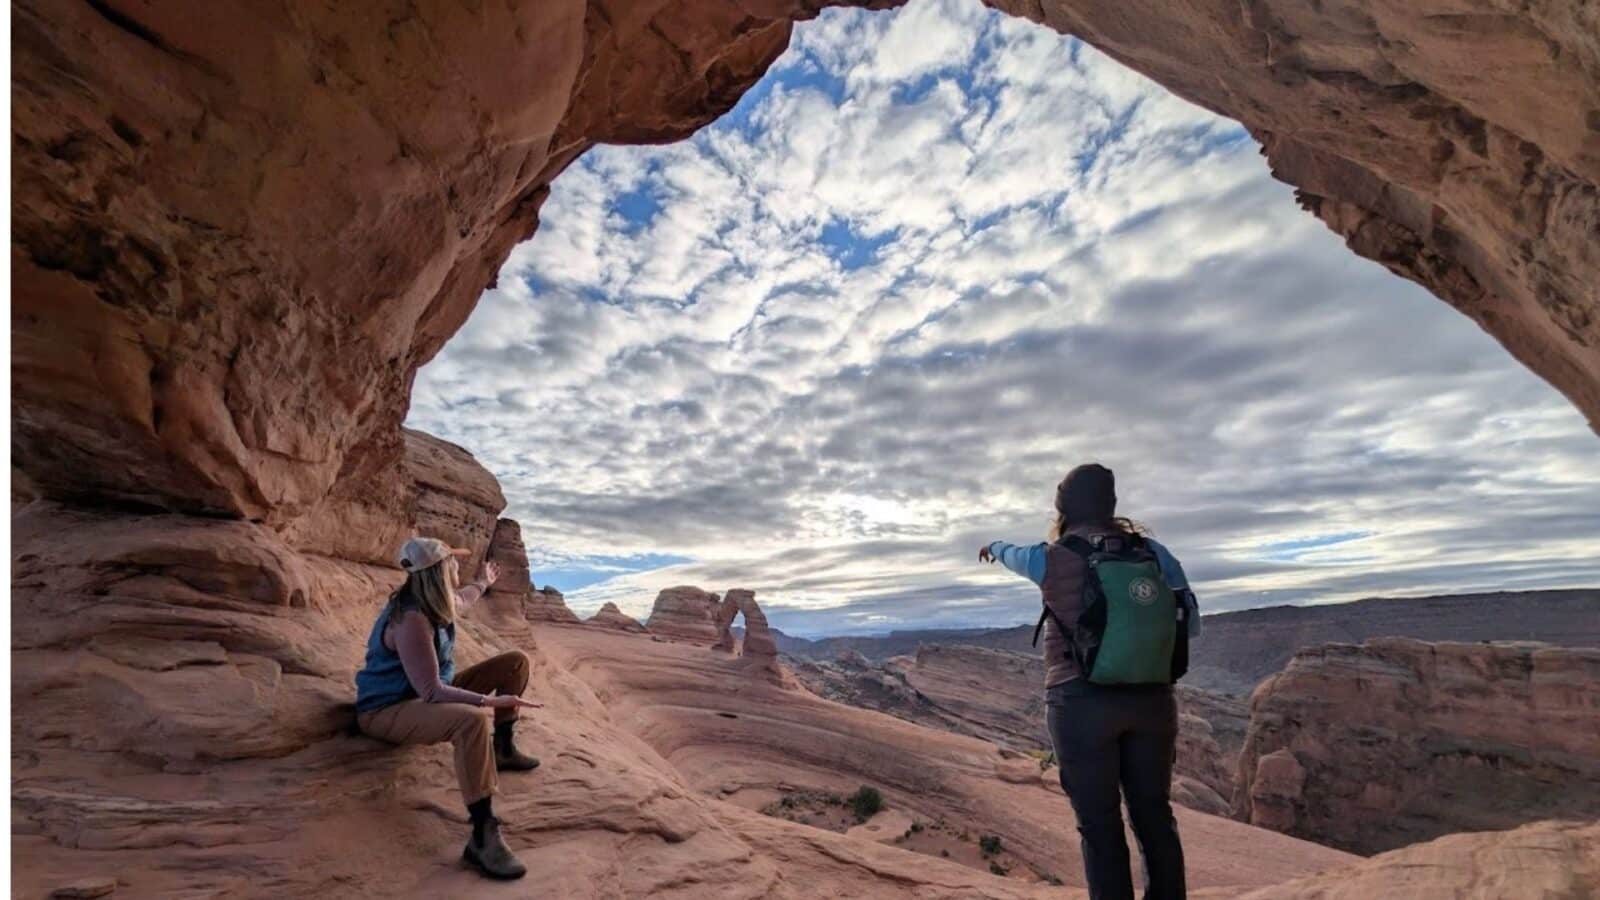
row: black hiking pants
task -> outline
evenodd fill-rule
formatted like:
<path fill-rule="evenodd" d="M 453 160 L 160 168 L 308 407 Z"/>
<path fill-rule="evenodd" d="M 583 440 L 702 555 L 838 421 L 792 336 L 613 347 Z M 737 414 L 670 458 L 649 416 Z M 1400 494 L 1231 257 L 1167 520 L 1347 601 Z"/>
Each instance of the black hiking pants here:
<path fill-rule="evenodd" d="M 1183 853 L 1170 802 L 1170 787 L 1176 748 L 1177 714 L 1174 692 L 1168 686 L 1119 688 L 1094 685 L 1080 678 L 1047 689 L 1047 723 L 1060 767 L 1060 780 L 1076 815 L 1091 900 L 1133 900 L 1134 894 L 1119 794 L 1126 799 L 1133 830 L 1141 851 L 1146 877 L 1144 900 L 1183 900 L 1186 894 Z"/>

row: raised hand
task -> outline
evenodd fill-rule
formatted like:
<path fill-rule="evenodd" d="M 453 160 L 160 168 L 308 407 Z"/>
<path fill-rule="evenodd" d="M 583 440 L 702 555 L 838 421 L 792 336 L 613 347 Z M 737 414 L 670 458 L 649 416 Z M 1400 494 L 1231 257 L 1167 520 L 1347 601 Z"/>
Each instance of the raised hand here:
<path fill-rule="evenodd" d="M 986 544 L 978 551 L 978 558 L 980 562 L 986 562 L 991 563 L 995 562 L 995 558 L 991 552 L 990 545 Z"/>
<path fill-rule="evenodd" d="M 501 573 L 500 567 L 494 561 L 486 561 L 483 568 L 483 579 L 485 584 L 491 586 L 497 581 Z"/>

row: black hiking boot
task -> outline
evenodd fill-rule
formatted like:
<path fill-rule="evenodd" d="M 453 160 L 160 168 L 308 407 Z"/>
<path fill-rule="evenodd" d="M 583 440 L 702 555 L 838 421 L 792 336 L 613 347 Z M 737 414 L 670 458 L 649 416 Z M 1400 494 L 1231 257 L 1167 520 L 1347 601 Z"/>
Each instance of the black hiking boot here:
<path fill-rule="evenodd" d="M 505 722 L 496 724 L 494 739 L 494 751 L 496 767 L 498 771 L 530 771 L 540 766 L 540 759 L 520 752 L 516 747 L 512 739 L 511 722 Z"/>
<path fill-rule="evenodd" d="M 474 866 L 486 877 L 502 880 L 512 880 L 522 878 L 526 873 L 526 867 L 506 846 L 501 837 L 498 818 L 490 817 L 474 826 L 473 834 L 463 851 L 462 857 L 464 861 Z"/>

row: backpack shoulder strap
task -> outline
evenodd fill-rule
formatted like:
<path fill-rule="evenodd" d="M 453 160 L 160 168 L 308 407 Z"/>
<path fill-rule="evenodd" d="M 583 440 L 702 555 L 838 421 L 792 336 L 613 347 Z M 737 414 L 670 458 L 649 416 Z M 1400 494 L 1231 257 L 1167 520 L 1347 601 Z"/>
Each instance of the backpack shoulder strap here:
<path fill-rule="evenodd" d="M 1042 610 L 1033 633 L 1032 646 L 1037 647 L 1041 633 L 1047 618 L 1056 620 L 1057 626 L 1063 636 L 1070 640 L 1070 633 L 1066 627 L 1050 608 L 1047 603 Z"/>
<path fill-rule="evenodd" d="M 1059 540 L 1059 545 L 1073 552 L 1086 560 L 1099 549 L 1091 542 L 1079 535 L 1068 535 Z"/>

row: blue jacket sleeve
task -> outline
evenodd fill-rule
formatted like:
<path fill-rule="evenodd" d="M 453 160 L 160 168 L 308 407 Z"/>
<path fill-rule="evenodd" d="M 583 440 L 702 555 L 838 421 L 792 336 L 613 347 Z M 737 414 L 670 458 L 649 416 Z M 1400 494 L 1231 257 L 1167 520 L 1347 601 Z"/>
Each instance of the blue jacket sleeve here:
<path fill-rule="evenodd" d="M 1201 617 L 1199 613 L 1198 600 L 1188 582 L 1180 562 L 1161 543 L 1152 540 L 1147 541 L 1157 557 L 1163 576 L 1172 590 L 1186 592 L 1184 601 L 1188 609 L 1186 616 L 1188 635 L 1191 639 L 1199 637 L 1201 633 Z"/>
<path fill-rule="evenodd" d="M 1015 545 L 1002 541 L 994 541 L 989 546 L 990 551 L 999 562 L 1011 571 L 1028 579 L 1037 585 L 1041 584 L 1045 575 L 1046 555 L 1046 544 L 1042 543 L 1031 545 Z"/>

